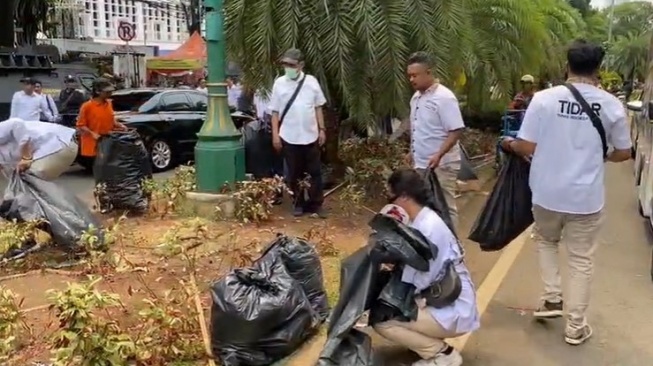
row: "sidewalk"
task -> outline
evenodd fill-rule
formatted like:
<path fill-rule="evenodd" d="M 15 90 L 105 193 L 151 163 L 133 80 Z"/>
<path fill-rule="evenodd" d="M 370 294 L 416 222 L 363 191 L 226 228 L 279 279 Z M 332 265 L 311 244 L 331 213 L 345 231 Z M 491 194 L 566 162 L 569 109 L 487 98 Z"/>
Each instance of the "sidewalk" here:
<path fill-rule="evenodd" d="M 605 211 L 606 221 L 600 239 L 589 318 L 594 330 L 594 337 L 586 344 L 575 348 L 563 342 L 564 320 L 552 320 L 542 323 L 533 321 L 531 314 L 537 303 L 542 286 L 540 280 L 534 246 L 527 234 L 523 243 L 514 242 L 510 245 L 524 245 L 483 316 L 481 330 L 469 338 L 462 352 L 467 366 L 641 366 L 653 364 L 653 286 L 650 273 L 651 257 L 648 229 L 637 211 L 634 181 L 631 164 L 609 165 L 606 174 L 607 196 Z M 561 268 L 564 279 L 567 273 L 564 263 Z"/>

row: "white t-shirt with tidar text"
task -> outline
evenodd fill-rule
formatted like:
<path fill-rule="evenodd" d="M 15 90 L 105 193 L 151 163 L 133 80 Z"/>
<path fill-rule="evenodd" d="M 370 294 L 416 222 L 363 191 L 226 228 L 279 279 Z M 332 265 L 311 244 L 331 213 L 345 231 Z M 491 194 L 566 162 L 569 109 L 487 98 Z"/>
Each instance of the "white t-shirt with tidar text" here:
<path fill-rule="evenodd" d="M 296 80 L 291 79 L 284 75 L 276 79 L 273 86 L 270 98 L 270 108 L 272 112 L 277 112 L 280 118 L 290 99 L 294 93 L 301 79 L 306 78 L 295 100 L 290 107 L 282 122 L 279 133 L 281 139 L 290 144 L 303 145 L 308 145 L 317 141 L 319 135 L 319 131 L 316 114 L 316 108 L 326 104 L 326 99 L 322 90 L 317 80 L 314 76 L 302 73 Z"/>
<path fill-rule="evenodd" d="M 599 134 L 589 118 L 566 86 L 561 85 L 535 93 L 525 115 L 517 138 L 536 143 L 536 148 L 532 160 L 529 183 L 533 194 L 532 203 L 552 211 L 575 214 L 592 214 L 600 211 L 604 205 L 604 169 L 603 148 Z M 632 146 L 625 108 L 617 98 L 609 93 L 589 84 L 575 83 L 573 84 L 600 118 L 606 133 L 608 145 L 614 149 L 625 150 Z"/>

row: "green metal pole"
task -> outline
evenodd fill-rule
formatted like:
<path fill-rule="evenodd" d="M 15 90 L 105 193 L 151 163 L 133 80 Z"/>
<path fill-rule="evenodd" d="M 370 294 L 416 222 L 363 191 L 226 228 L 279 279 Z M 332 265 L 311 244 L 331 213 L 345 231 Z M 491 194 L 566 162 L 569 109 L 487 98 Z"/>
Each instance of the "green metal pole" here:
<path fill-rule="evenodd" d="M 209 97 L 206 119 L 198 135 L 198 141 L 195 148 L 195 163 L 197 174 L 197 187 L 199 192 L 208 193 L 217 193 L 224 185 L 245 179 L 245 164 L 244 149 L 241 139 L 241 134 L 234 126 L 231 118 L 227 99 L 226 76 L 226 51 L 224 35 L 223 10 L 223 0 L 204 0 L 206 27 L 208 81 L 207 85 Z"/>

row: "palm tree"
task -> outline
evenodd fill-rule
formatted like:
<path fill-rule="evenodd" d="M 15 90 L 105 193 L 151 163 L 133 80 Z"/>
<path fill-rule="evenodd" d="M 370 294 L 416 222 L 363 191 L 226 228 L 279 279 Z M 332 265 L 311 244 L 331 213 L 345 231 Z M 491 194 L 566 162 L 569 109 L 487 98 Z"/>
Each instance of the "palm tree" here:
<path fill-rule="evenodd" d="M 14 15 L 13 11 L 6 11 L 0 13 L 0 47 L 7 47 L 12 48 L 14 45 L 14 36 L 15 32 L 14 19 Z M 5 0 L 4 3 L 5 9 L 14 9 L 18 0 Z"/>
<path fill-rule="evenodd" d="M 244 81 L 254 87 L 270 86 L 278 71 L 276 60 L 286 48 L 297 47 L 304 51 L 309 69 L 321 82 L 333 107 L 346 113 L 350 119 L 361 124 L 371 123 L 379 116 L 391 114 L 405 115 L 410 89 L 405 76 L 405 61 L 411 52 L 424 49 L 435 57 L 437 74 L 447 83 L 465 74 L 468 106 L 472 108 L 484 107 L 490 87 L 508 94 L 512 91 L 514 78 L 524 71 L 535 74 L 543 70 L 561 68 L 560 48 L 585 27 L 580 14 L 564 0 L 341 0 L 311 1 L 281 0 L 225 0 L 225 23 L 230 57 L 242 65 Z"/>
<path fill-rule="evenodd" d="M 649 42 L 653 32 L 649 31 L 647 32 L 631 32 L 624 36 L 618 36 L 612 44 L 610 48 L 607 63 L 610 69 L 614 70 L 626 76 L 625 80 L 634 80 L 635 76 L 641 79 L 646 76 L 646 68 L 649 51 Z"/>
<path fill-rule="evenodd" d="M 31 45 L 36 43 L 37 33 L 45 28 L 51 4 L 50 0 L 16 0 L 14 15 L 16 26 L 22 28 L 18 41 L 18 45 Z"/>

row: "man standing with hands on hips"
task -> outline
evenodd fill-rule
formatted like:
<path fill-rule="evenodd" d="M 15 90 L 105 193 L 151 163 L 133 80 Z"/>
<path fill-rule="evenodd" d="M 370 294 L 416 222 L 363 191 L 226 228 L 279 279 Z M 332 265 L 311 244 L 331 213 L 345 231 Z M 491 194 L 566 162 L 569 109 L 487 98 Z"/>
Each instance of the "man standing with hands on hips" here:
<path fill-rule="evenodd" d="M 416 91 L 410 102 L 410 115 L 411 149 L 406 157 L 407 163 L 424 175 L 428 169 L 434 170 L 442 187 L 452 220 L 455 227 L 458 217 L 455 197 L 457 186 L 457 176 L 460 169 L 461 155 L 459 140 L 465 127 L 457 98 L 451 90 L 440 84 L 433 74 L 433 63 L 429 55 L 424 52 L 416 52 L 410 56 L 408 60 L 407 73 L 412 86 Z"/>
<path fill-rule="evenodd" d="M 322 90 L 316 78 L 303 72 L 304 60 L 302 52 L 297 49 L 290 49 L 284 53 L 281 61 L 285 74 L 275 79 L 270 98 L 270 108 L 272 112 L 272 132 L 273 146 L 278 152 L 282 152 L 287 164 L 288 172 L 287 181 L 294 196 L 294 206 L 293 215 L 297 217 L 301 216 L 305 213 L 315 214 L 321 218 L 326 218 L 325 213 L 322 207 L 323 199 L 323 184 L 322 179 L 320 151 L 326 140 L 323 110 L 326 100 Z M 308 200 L 304 200 L 304 193 L 301 189 L 301 183 L 307 174 L 310 178 L 310 186 L 308 190 Z"/>

